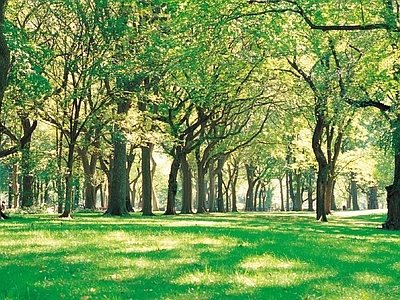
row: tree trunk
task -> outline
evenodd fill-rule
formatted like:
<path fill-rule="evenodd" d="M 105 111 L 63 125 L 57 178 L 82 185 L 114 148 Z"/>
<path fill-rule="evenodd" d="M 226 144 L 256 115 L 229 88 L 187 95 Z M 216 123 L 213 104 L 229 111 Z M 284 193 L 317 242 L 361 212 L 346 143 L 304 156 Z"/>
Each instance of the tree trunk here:
<path fill-rule="evenodd" d="M 206 203 L 206 198 L 205 179 L 205 173 L 206 173 L 204 168 L 202 165 L 201 161 L 197 161 L 197 209 L 197 213 L 205 213 L 207 212 Z"/>
<path fill-rule="evenodd" d="M 302 172 L 299 170 L 297 170 L 296 174 L 295 172 L 296 186 L 296 193 L 294 196 L 294 201 L 293 210 L 296 211 L 301 211 L 302 209 L 302 203 L 301 182 Z"/>
<path fill-rule="evenodd" d="M 157 165 L 153 155 L 154 146 L 151 147 L 150 158 L 150 165 L 151 167 L 150 171 L 151 175 L 151 182 L 153 183 Z M 152 184 L 151 189 L 152 187 L 152 211 L 159 211 L 157 196 L 155 192 L 154 184 Z"/>
<path fill-rule="evenodd" d="M 259 192 L 261 187 L 261 181 L 259 180 L 257 180 L 254 185 L 254 189 L 253 196 L 254 194 L 253 205 L 254 211 L 257 211 L 258 207 L 257 206 L 257 200 L 260 200 L 259 196 Z"/>
<path fill-rule="evenodd" d="M 283 184 L 283 177 L 280 177 L 279 180 L 280 197 L 280 211 L 285 211 L 284 203 L 284 199 Z"/>
<path fill-rule="evenodd" d="M 246 198 L 245 211 L 254 211 L 253 203 L 254 193 L 254 179 L 253 181 L 254 175 L 254 167 L 248 164 L 246 164 L 245 167 L 246 167 L 246 171 L 247 177 L 248 187 L 246 195 Z"/>
<path fill-rule="evenodd" d="M 216 181 L 215 180 L 214 165 L 214 161 L 211 161 L 210 166 L 209 164 L 209 169 L 208 173 L 209 177 L 209 191 L 208 204 L 209 212 L 217 212 L 215 202 L 216 197 L 215 192 L 215 185 Z"/>
<path fill-rule="evenodd" d="M 151 143 L 147 143 L 147 145 L 141 146 L 142 154 L 142 195 L 143 207 L 142 212 L 143 216 L 154 216 L 152 209 L 152 187 L 151 164 L 151 155 L 152 149 L 154 145 Z"/>
<path fill-rule="evenodd" d="M 232 212 L 238 212 L 237 205 L 237 198 L 236 189 L 238 177 L 238 169 L 237 165 L 235 165 L 235 169 L 233 173 L 233 176 L 231 186 L 232 207 Z"/>
<path fill-rule="evenodd" d="M 168 181 L 167 204 L 165 215 L 175 215 L 176 213 L 176 196 L 178 188 L 177 178 L 181 162 L 181 153 L 180 149 L 181 149 L 178 145 L 173 151 L 174 154 L 170 169 L 169 177 Z"/>
<path fill-rule="evenodd" d="M 126 186 L 126 192 L 125 205 L 128 212 L 134 212 L 133 203 L 132 199 L 131 198 L 130 179 L 130 175 L 134 160 L 135 160 L 135 156 L 133 152 L 135 148 L 132 144 L 130 145 L 129 154 L 127 155 L 126 178 L 126 183 L 125 188 Z"/>
<path fill-rule="evenodd" d="M 332 210 L 336 211 L 337 209 L 336 200 L 334 190 L 335 192 L 336 179 L 334 179 L 333 184 L 331 198 L 330 206 L 331 204 L 331 210 Z"/>
<path fill-rule="evenodd" d="M 358 210 L 360 209 L 358 203 L 357 186 L 357 184 L 354 178 L 354 173 L 352 173 L 351 176 L 351 190 L 350 190 L 352 202 L 352 209 L 354 210 Z"/>
<path fill-rule="evenodd" d="M 386 187 L 387 193 L 387 204 L 388 212 L 386 221 L 382 224 L 382 228 L 385 229 L 390 229 L 399 230 L 400 228 L 400 194 L 399 190 L 395 189 L 393 185 L 391 185 Z"/>
<path fill-rule="evenodd" d="M 368 209 L 377 209 L 379 208 L 377 196 L 377 186 L 374 186 L 369 188 L 368 199 Z"/>
<path fill-rule="evenodd" d="M 309 177 L 308 175 L 307 193 L 308 211 L 313 211 L 313 182 L 315 174 L 314 173 L 314 169 L 312 168 L 310 168 Z"/>
<path fill-rule="evenodd" d="M 393 147 L 395 155 L 394 156 L 395 160 L 394 162 L 395 166 L 393 184 L 390 186 L 386 187 L 387 193 L 387 206 L 388 210 L 386 222 L 381 226 L 385 229 L 391 229 L 400 230 L 400 115 L 398 115 L 394 125 L 393 123 L 394 130 L 392 139 Z"/>
<path fill-rule="evenodd" d="M 292 205 L 292 210 L 295 211 L 297 210 L 296 204 L 296 196 L 294 191 L 293 176 L 293 172 L 292 170 L 288 170 L 288 176 L 287 181 L 288 185 L 287 186 L 288 192 L 288 196 L 290 196 L 289 201 L 291 201 Z"/>
<path fill-rule="evenodd" d="M 89 161 L 88 152 L 88 148 L 78 149 L 78 152 L 81 158 L 83 170 L 85 175 L 84 190 L 84 207 L 90 209 L 95 209 L 97 200 L 96 195 L 96 185 L 94 181 L 94 177 L 96 170 L 97 160 L 98 154 L 94 153 L 91 156 Z"/>
<path fill-rule="evenodd" d="M 125 216 L 129 215 L 129 214 L 126 208 L 126 172 L 127 152 L 126 142 L 125 138 L 121 132 L 117 130 L 113 135 L 113 161 L 112 166 L 110 170 L 111 175 L 110 192 L 107 210 L 105 213 L 106 215 L 121 216 Z"/>
<path fill-rule="evenodd" d="M 10 69 L 10 53 L 4 34 L 3 29 L 5 10 L 7 0 L 0 0 L 0 111 L 2 110 L 2 106 L 4 95 L 7 86 L 9 67 Z"/>
<path fill-rule="evenodd" d="M 327 183 L 325 195 L 325 213 L 328 214 L 326 215 L 331 214 L 332 202 L 333 198 L 334 180 L 333 176 L 330 174 L 328 174 L 328 178 Z"/>
<path fill-rule="evenodd" d="M 285 173 L 286 190 L 286 211 L 290 211 L 290 202 L 289 198 L 290 200 L 289 189 L 289 170 L 286 170 Z"/>
<path fill-rule="evenodd" d="M 13 164 L 12 173 L 12 179 L 11 184 L 12 198 L 13 208 L 18 208 L 19 206 L 19 193 L 18 174 L 19 170 L 17 162 Z"/>
<path fill-rule="evenodd" d="M 56 180 L 56 187 L 58 199 L 57 200 L 57 211 L 58 213 L 62 213 L 65 200 L 65 187 L 62 176 L 63 172 L 63 168 L 62 164 L 63 160 L 63 149 L 62 136 L 59 131 L 60 130 L 56 129 L 56 136 L 57 158 L 57 170 L 58 172 Z"/>
<path fill-rule="evenodd" d="M 181 213 L 184 214 L 193 214 L 192 203 L 192 175 L 190 167 L 187 158 L 186 154 L 183 154 L 181 160 L 182 182 L 182 204 Z"/>
<path fill-rule="evenodd" d="M 223 189 L 223 178 L 222 169 L 225 163 L 225 159 L 226 160 L 224 157 L 220 157 L 218 160 L 218 164 L 217 171 L 218 169 L 217 178 L 217 204 L 218 212 L 224 212 Z"/>
<path fill-rule="evenodd" d="M 23 147 L 21 152 L 21 160 L 22 178 L 21 207 L 28 207 L 33 205 L 33 197 L 34 199 L 33 190 L 33 186 L 34 178 L 31 172 L 32 167 L 31 166 L 31 157 L 30 153 L 31 139 L 31 135 L 28 136 L 26 143 Z M 32 125 L 29 119 L 25 116 L 20 116 L 21 121 L 23 129 L 24 135 L 27 135 Z"/>
<path fill-rule="evenodd" d="M 312 146 L 316 159 L 318 163 L 317 184 L 316 193 L 316 200 L 317 204 L 316 219 L 324 222 L 328 222 L 327 221 L 325 206 L 325 194 L 327 183 L 329 170 L 329 166 L 326 159 L 322 149 L 321 144 L 322 136 L 324 128 L 324 121 L 323 112 L 318 110 L 322 109 L 317 105 L 315 109 L 315 114 L 317 118 L 317 122 L 314 131 L 312 139 Z"/>
<path fill-rule="evenodd" d="M 73 184 L 73 167 L 74 157 L 75 145 L 73 141 L 71 141 L 68 146 L 68 155 L 66 167 L 65 184 L 65 201 L 63 213 L 59 216 L 62 218 L 70 218 L 71 216 L 72 210 L 73 192 L 72 194 Z"/>

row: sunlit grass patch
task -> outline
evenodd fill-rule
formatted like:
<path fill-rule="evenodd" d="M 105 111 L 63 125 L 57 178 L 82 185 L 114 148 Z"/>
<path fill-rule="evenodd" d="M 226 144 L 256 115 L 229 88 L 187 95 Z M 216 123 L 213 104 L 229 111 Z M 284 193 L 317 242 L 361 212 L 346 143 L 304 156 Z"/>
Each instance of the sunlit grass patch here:
<path fill-rule="evenodd" d="M 187 216 L 157 216 L 153 218 L 144 218 L 134 213 L 131 218 L 103 217 L 99 214 L 77 214 L 73 220 L 62 222 L 53 216 L 26 216 L 0 222 L 0 233 L 3 238 L 0 251 L 4 260 L 0 267 L 0 299 L 210 299 L 400 299 L 398 284 L 400 267 L 396 259 L 400 256 L 399 233 L 375 229 L 384 216 L 335 216 L 326 224 L 315 221 L 314 215 L 309 213 L 292 214 L 288 213 L 230 213 Z"/>
<path fill-rule="evenodd" d="M 247 270 L 271 269 L 288 269 L 293 268 L 300 265 L 300 263 L 296 261 L 292 261 L 287 259 L 279 259 L 273 256 L 274 255 L 265 254 L 261 256 L 255 256 L 247 258 L 239 264 L 240 267 Z"/>

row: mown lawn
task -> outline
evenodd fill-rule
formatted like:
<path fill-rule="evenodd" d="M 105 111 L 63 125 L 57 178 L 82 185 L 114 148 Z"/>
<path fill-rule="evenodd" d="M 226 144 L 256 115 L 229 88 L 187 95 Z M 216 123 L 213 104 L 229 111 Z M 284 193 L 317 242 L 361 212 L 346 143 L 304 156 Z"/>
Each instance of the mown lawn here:
<path fill-rule="evenodd" d="M 143 217 L 138 213 L 129 218 L 119 218 L 103 217 L 99 214 L 76 214 L 72 221 L 59 220 L 55 215 L 15 215 L 11 220 L 0 220 L 1 247 L 0 284 L 0 299 L 358 299 L 400 299 L 400 232 L 377 229 L 386 218 L 383 213 L 354 216 L 349 216 L 338 213 L 330 218 L 330 223 L 321 223 L 314 220 L 314 214 L 304 213 L 255 213 L 191 215 Z"/>

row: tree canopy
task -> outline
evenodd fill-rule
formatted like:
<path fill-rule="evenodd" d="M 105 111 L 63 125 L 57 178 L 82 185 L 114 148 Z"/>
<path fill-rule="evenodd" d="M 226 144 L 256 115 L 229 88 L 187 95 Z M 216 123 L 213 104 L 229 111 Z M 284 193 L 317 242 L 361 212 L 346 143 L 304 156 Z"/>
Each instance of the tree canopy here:
<path fill-rule="evenodd" d="M 126 215 L 134 207 L 149 216 L 160 203 L 167 214 L 215 211 L 236 210 L 239 200 L 245 210 L 270 209 L 316 209 L 316 218 L 325 221 L 331 210 L 344 207 L 352 193 L 348 187 L 352 182 L 359 192 L 377 188 L 382 208 L 383 187 L 388 186 L 389 215 L 385 227 L 400 229 L 400 210 L 396 201 L 400 196 L 400 116 L 397 109 L 399 101 L 399 21 L 397 1 L 349 1 L 343 2 L 302 0 L 194 1 L 119 1 L 109 0 L 49 1 L 35 0 L 26 5 L 23 1 L 0 2 L 0 150 L 1 162 L 15 182 L 13 194 L 21 197 L 12 206 L 55 205 L 65 218 L 79 205 L 91 209 L 102 207 L 110 215 Z M 169 168 L 166 178 L 158 178 L 154 155 L 159 155 Z M 154 180 L 165 180 L 164 189 L 158 190 Z M 243 187 L 247 191 L 237 200 L 237 192 Z M 18 187 L 19 176 L 24 183 Z"/>

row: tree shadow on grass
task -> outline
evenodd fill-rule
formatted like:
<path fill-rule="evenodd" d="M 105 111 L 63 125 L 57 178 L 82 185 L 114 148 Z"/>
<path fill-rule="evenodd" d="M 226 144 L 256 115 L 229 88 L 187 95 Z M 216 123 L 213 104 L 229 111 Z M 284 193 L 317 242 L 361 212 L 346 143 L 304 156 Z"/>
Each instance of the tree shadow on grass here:
<path fill-rule="evenodd" d="M 334 217 L 328 224 L 316 222 L 311 215 L 226 214 L 222 215 L 157 217 L 150 220 L 135 217 L 131 219 L 107 218 L 84 216 L 62 224 L 52 219 L 30 217 L 15 223 L 16 229 L 1 227 L 2 233 L 7 230 L 12 241 L 2 247 L 5 263 L 0 266 L 1 281 L 0 296 L 9 299 L 210 299 L 371 299 L 397 299 L 400 264 L 396 262 L 400 251 L 397 232 L 389 232 L 375 229 L 371 224 L 380 222 L 379 217 L 358 217 L 346 218 Z"/>

